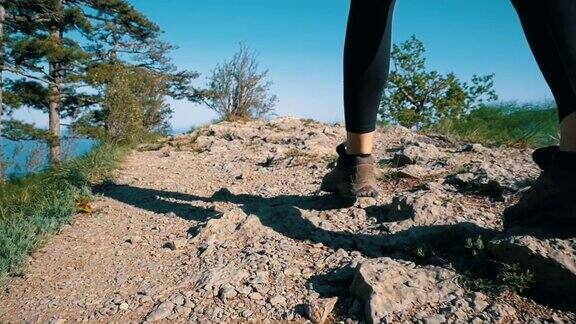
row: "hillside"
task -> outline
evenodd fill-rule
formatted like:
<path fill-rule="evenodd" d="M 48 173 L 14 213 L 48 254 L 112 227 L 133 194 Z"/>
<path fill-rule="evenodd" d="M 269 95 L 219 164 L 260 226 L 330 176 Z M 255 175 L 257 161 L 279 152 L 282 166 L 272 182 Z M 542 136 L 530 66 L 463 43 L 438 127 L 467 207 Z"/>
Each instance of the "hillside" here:
<path fill-rule="evenodd" d="M 286 322 L 343 323 L 412 321 L 420 323 L 467 322 L 573 322 L 576 317 L 570 310 L 576 303 L 576 238 L 517 230 L 502 234 L 501 213 L 538 174 L 527 149 L 495 148 L 455 141 L 439 136 L 424 136 L 402 128 L 386 128 L 378 132 L 375 154 L 381 165 L 381 197 L 346 202 L 318 191 L 320 180 L 335 160 L 334 148 L 344 137 L 343 127 L 293 118 L 280 118 L 268 122 L 222 123 L 197 129 L 194 133 L 169 138 L 131 154 L 115 181 L 100 185 L 92 214 L 79 216 L 30 258 L 25 275 L 9 279 L 0 298 L 0 322 L 144 322 Z"/>

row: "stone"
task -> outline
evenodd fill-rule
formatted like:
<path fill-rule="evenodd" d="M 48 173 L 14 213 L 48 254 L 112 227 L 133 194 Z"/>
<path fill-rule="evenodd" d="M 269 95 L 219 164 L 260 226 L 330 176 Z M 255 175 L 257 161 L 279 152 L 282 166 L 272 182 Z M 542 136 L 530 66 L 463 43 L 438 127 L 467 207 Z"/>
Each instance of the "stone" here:
<path fill-rule="evenodd" d="M 439 324 L 446 323 L 446 318 L 443 316 L 439 314 L 434 314 L 423 319 L 422 322 L 425 324 Z"/>
<path fill-rule="evenodd" d="M 140 243 L 144 240 L 143 239 L 141 236 L 133 236 L 129 238 L 126 241 L 131 244 L 135 244 Z"/>
<path fill-rule="evenodd" d="M 576 238 L 564 239 L 543 239 L 528 235 L 515 235 L 493 239 L 488 245 L 489 250 L 505 263 L 512 264 L 518 264 L 521 268 L 530 270 L 534 276 L 534 288 L 542 291 L 552 296 L 556 296 L 558 300 L 567 304 L 576 305 Z"/>
<path fill-rule="evenodd" d="M 405 166 L 411 164 L 425 164 L 431 161 L 438 160 L 443 158 L 447 155 L 442 152 L 434 145 L 420 142 L 416 142 L 416 143 L 408 145 L 400 152 L 396 153 L 392 159 L 392 164 L 398 167 Z"/>
<path fill-rule="evenodd" d="M 269 303 L 274 306 L 280 306 L 285 304 L 286 302 L 286 298 L 280 295 L 274 295 L 269 299 Z"/>
<path fill-rule="evenodd" d="M 54 319 L 47 322 L 50 324 L 64 324 L 66 321 L 66 319 L 65 319 L 59 318 L 61 319 Z"/>
<path fill-rule="evenodd" d="M 179 250 L 183 249 L 186 245 L 187 244 L 187 240 L 185 239 L 172 239 L 174 240 L 170 240 L 164 243 L 164 247 L 168 248 L 172 250 Z"/>
<path fill-rule="evenodd" d="M 378 258 L 366 262 L 357 267 L 350 290 L 351 294 L 364 305 L 366 320 L 370 323 L 390 322 L 424 306 L 432 304 L 447 303 L 452 299 L 452 295 L 462 296 L 464 292 L 454 281 L 456 274 L 446 269 L 433 266 L 419 267 L 412 263 L 408 262 L 401 263 L 389 258 Z"/>
<path fill-rule="evenodd" d="M 129 304 L 125 302 L 124 302 L 120 304 L 119 307 L 120 310 L 128 310 L 129 308 Z"/>
<path fill-rule="evenodd" d="M 328 317 L 333 310 L 338 300 L 338 297 L 331 298 L 326 298 L 314 299 L 307 302 L 304 307 L 304 314 L 312 323 L 317 324 L 321 324 L 325 323 Z"/>
<path fill-rule="evenodd" d="M 225 284 L 223 285 L 222 285 L 219 291 L 218 295 L 221 300 L 225 301 L 228 299 L 234 298 L 237 294 L 237 292 L 235 288 L 231 285 L 229 284 Z"/>
<path fill-rule="evenodd" d="M 158 305 L 152 312 L 147 315 L 146 320 L 148 322 L 154 322 L 162 320 L 167 318 L 173 314 L 175 305 L 171 302 L 167 301 Z"/>
<path fill-rule="evenodd" d="M 185 301 L 185 297 L 183 295 L 179 294 L 172 298 L 172 302 L 176 305 L 179 306 L 184 305 Z"/>
<path fill-rule="evenodd" d="M 445 193 L 438 189 L 431 190 L 403 193 L 394 197 L 390 206 L 387 218 L 391 220 L 398 221 L 410 219 L 417 225 L 429 225 L 438 224 L 441 220 L 449 218 L 454 215 L 453 206 L 447 201 Z"/>
<path fill-rule="evenodd" d="M 192 309 L 188 307 L 182 306 L 176 306 L 175 311 L 175 313 L 179 315 L 181 317 L 185 317 L 189 316 L 192 311 Z"/>
<path fill-rule="evenodd" d="M 518 191 L 524 185 L 522 180 L 535 176 L 532 169 L 528 167 L 516 167 L 516 170 L 511 170 L 515 165 L 502 165 L 497 161 L 491 161 L 489 162 L 482 161 L 469 164 L 463 171 L 447 178 L 447 181 L 465 192 L 472 192 L 499 200 L 503 200 L 506 193 L 512 193 Z"/>
<path fill-rule="evenodd" d="M 477 312 L 483 312 L 489 305 L 489 303 L 485 300 L 487 299 L 485 295 L 481 293 L 475 292 L 472 298 L 472 308 Z"/>
<path fill-rule="evenodd" d="M 420 165 L 410 164 L 404 167 L 399 169 L 395 172 L 395 176 L 399 178 L 412 179 L 420 179 L 431 178 L 440 175 L 441 171 L 434 170 Z"/>
<path fill-rule="evenodd" d="M 262 295 L 258 292 L 253 292 L 248 295 L 248 297 L 252 300 L 263 300 L 263 299 Z"/>

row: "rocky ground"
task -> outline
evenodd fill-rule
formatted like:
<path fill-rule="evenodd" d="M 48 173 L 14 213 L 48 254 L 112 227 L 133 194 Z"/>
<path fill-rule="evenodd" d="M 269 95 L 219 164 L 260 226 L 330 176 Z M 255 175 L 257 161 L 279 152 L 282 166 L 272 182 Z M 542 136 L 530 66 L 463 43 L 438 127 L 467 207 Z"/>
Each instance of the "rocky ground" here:
<path fill-rule="evenodd" d="M 146 147 L 131 155 L 116 180 L 99 186 L 93 214 L 82 215 L 31 257 L 24 276 L 10 278 L 0 298 L 0 322 L 191 322 L 195 323 L 268 322 L 358 323 L 362 322 L 469 323 L 516 323 L 575 322 L 576 316 L 569 310 L 576 305 L 576 238 L 547 236 L 519 230 L 503 234 L 501 213 L 539 173 L 530 160 L 530 150 L 501 148 L 455 142 L 442 137 L 420 135 L 400 127 L 380 130 L 375 153 L 380 162 L 382 195 L 377 199 L 342 201 L 318 191 L 320 179 L 335 162 L 334 147 L 344 139 L 343 127 L 290 118 L 240 124 L 220 123 Z"/>

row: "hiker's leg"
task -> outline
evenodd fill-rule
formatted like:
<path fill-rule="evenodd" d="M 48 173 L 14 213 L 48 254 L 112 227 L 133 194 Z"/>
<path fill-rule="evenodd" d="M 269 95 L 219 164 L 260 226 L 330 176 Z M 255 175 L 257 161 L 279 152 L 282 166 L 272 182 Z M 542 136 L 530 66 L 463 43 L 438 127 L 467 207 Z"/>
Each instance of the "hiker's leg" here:
<path fill-rule="evenodd" d="M 565 151 L 576 152 L 576 1 L 570 0 L 539 1 L 535 0 L 513 0 L 529 43 L 540 68 L 555 97 L 561 122 L 561 137 L 560 150 Z"/>
<path fill-rule="evenodd" d="M 378 110 L 382 94 L 388 76 L 390 57 L 392 14 L 395 0 L 351 0 L 350 10 L 347 29 L 344 59 L 344 97 L 347 141 L 337 148 L 338 158 L 335 168 L 326 174 L 322 181 L 321 190 L 329 192 L 337 193 L 344 197 L 374 197 L 378 195 L 378 190 L 376 177 L 375 162 L 371 154 Z"/>
<path fill-rule="evenodd" d="M 514 226 L 562 229 L 571 229 L 576 220 L 576 202 L 573 198 L 573 194 L 576 190 L 576 21 L 576 0 L 513 0 L 529 43 L 540 68 L 556 100 L 561 126 L 561 140 L 560 147 L 549 147 L 536 150 L 532 156 L 543 172 L 530 189 L 524 192 L 519 202 L 505 210 L 504 215 L 505 228 Z"/>
<path fill-rule="evenodd" d="M 350 10 L 347 29 L 344 59 L 344 96 L 346 127 L 348 134 L 346 149 L 348 154 L 368 154 L 372 152 L 373 141 L 378 109 L 383 91 L 388 75 L 390 59 L 391 33 L 394 0 L 352 0 Z"/>
<path fill-rule="evenodd" d="M 576 113 L 573 112 L 564 118 L 561 123 L 561 131 L 560 150 L 562 151 L 576 153 Z"/>

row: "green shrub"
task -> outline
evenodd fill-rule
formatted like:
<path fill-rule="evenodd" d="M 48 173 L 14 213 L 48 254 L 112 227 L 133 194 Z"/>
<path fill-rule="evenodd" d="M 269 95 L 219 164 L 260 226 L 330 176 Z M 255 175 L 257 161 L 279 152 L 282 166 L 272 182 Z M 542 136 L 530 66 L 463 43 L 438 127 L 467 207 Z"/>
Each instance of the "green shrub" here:
<path fill-rule="evenodd" d="M 500 103 L 482 107 L 461 118 L 444 120 L 426 130 L 427 132 L 438 133 L 463 140 L 496 145 L 527 146 L 531 147 L 557 144 L 559 135 L 558 120 L 555 106 L 551 103 L 537 103 L 521 105 L 513 103 Z"/>
<path fill-rule="evenodd" d="M 0 278 L 10 273 L 15 274 L 18 270 L 19 264 L 44 241 L 47 236 L 57 231 L 64 225 L 70 222 L 77 209 L 77 201 L 84 200 L 90 193 L 90 185 L 111 176 L 111 172 L 117 168 L 127 149 L 109 144 L 101 144 L 92 153 L 41 174 L 32 175 L 26 178 L 12 180 L 0 186 Z"/>

